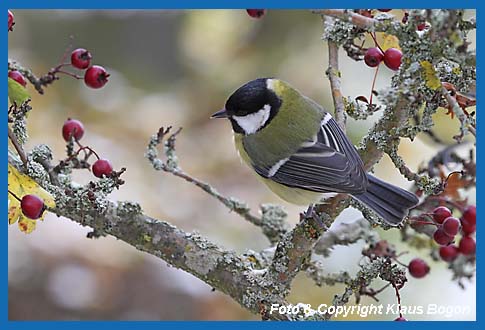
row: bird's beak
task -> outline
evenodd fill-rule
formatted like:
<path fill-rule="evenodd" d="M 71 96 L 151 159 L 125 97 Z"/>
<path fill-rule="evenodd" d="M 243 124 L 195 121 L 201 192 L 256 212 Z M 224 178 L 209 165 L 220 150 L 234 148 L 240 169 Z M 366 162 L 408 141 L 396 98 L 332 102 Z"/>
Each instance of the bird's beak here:
<path fill-rule="evenodd" d="M 227 112 L 225 108 L 222 109 L 213 114 L 212 115 L 210 118 L 228 118 L 228 116 Z"/>

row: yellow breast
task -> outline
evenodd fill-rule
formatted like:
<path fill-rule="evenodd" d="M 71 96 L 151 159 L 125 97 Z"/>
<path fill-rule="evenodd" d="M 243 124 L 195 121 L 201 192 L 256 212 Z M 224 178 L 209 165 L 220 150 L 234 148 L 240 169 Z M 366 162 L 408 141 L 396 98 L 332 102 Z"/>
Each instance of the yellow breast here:
<path fill-rule="evenodd" d="M 282 199 L 292 204 L 299 205 L 307 205 L 312 204 L 318 202 L 323 198 L 323 194 L 301 189 L 288 187 L 256 174 L 259 179 L 274 193 Z M 242 141 L 243 135 L 235 133 L 234 136 L 234 140 L 236 148 L 242 160 L 254 171 L 252 168 L 250 159 L 244 148 Z"/>

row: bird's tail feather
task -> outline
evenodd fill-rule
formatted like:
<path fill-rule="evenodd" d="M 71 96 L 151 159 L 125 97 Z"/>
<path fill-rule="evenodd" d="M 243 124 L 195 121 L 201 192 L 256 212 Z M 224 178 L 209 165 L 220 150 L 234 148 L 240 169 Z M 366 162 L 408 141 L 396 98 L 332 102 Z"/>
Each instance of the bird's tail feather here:
<path fill-rule="evenodd" d="M 364 194 L 356 195 L 352 195 L 358 200 L 365 204 L 373 210 L 385 220 L 389 224 L 394 226 L 400 224 L 405 216 L 407 216 L 410 208 L 416 205 L 419 201 L 416 195 L 398 187 L 385 182 L 367 173 L 369 183 L 367 190 Z"/>

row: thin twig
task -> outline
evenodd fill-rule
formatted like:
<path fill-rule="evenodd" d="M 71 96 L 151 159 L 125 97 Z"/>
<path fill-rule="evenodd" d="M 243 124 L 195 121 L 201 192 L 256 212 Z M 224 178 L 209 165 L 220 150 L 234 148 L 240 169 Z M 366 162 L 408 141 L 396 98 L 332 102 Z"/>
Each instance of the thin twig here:
<path fill-rule="evenodd" d="M 346 20 L 358 27 L 366 29 L 369 29 L 375 26 L 378 21 L 372 18 L 367 17 L 353 12 L 349 10 L 339 9 L 323 9 L 325 10 L 318 9 L 314 9 L 311 13 L 317 14 L 324 15 Z"/>
<path fill-rule="evenodd" d="M 187 181 L 200 188 L 221 202 L 228 208 L 241 216 L 246 220 L 258 226 L 262 226 L 262 219 L 251 214 L 249 206 L 247 204 L 232 198 L 225 197 L 209 184 L 191 176 L 179 167 L 175 153 L 175 138 L 181 129 L 170 135 L 165 142 L 165 155 L 167 159 L 166 161 L 162 161 L 158 156 L 157 146 L 162 143 L 164 139 L 170 132 L 171 126 L 164 130 L 162 126 L 157 135 L 152 136 L 148 146 L 146 156 L 152 164 L 155 169 L 170 173 Z"/>
<path fill-rule="evenodd" d="M 19 143 L 15 135 L 12 130 L 8 126 L 8 136 L 10 140 L 15 148 L 24 166 L 27 166 L 27 158 L 24 151 L 22 147 Z"/>
<path fill-rule="evenodd" d="M 448 103 L 450 108 L 460 121 L 461 125 L 461 135 L 458 137 L 461 138 L 465 135 L 465 129 L 467 129 L 472 135 L 476 137 L 476 129 L 472 126 L 468 117 L 464 110 L 460 107 L 455 97 L 451 95 L 445 87 L 441 87 L 441 92 L 445 97 Z"/>
<path fill-rule="evenodd" d="M 330 41 L 328 42 L 329 62 L 329 66 L 326 72 L 329 79 L 332 93 L 333 100 L 335 111 L 335 118 L 337 122 L 341 129 L 345 132 L 346 128 L 346 117 L 345 110 L 341 88 L 340 73 L 339 69 L 338 56 L 338 45 L 334 42 Z"/>

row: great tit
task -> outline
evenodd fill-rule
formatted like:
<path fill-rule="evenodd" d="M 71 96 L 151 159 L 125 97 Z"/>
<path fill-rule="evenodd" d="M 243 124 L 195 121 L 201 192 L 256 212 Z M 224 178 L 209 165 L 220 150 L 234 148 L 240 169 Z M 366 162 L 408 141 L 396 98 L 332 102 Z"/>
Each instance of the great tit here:
<path fill-rule="evenodd" d="M 236 147 L 240 156 L 258 175 L 271 190 L 284 200 L 296 205 L 311 205 L 338 193 L 347 193 L 372 209 L 387 223 L 394 226 L 400 224 L 410 209 L 418 203 L 418 198 L 412 193 L 383 181 L 366 172 L 362 161 L 354 146 L 329 113 L 314 101 L 302 94 L 284 81 L 271 78 L 260 78 L 249 82 L 237 89 L 227 100 L 223 109 L 213 114 L 211 118 L 227 118 L 232 125 Z"/>

